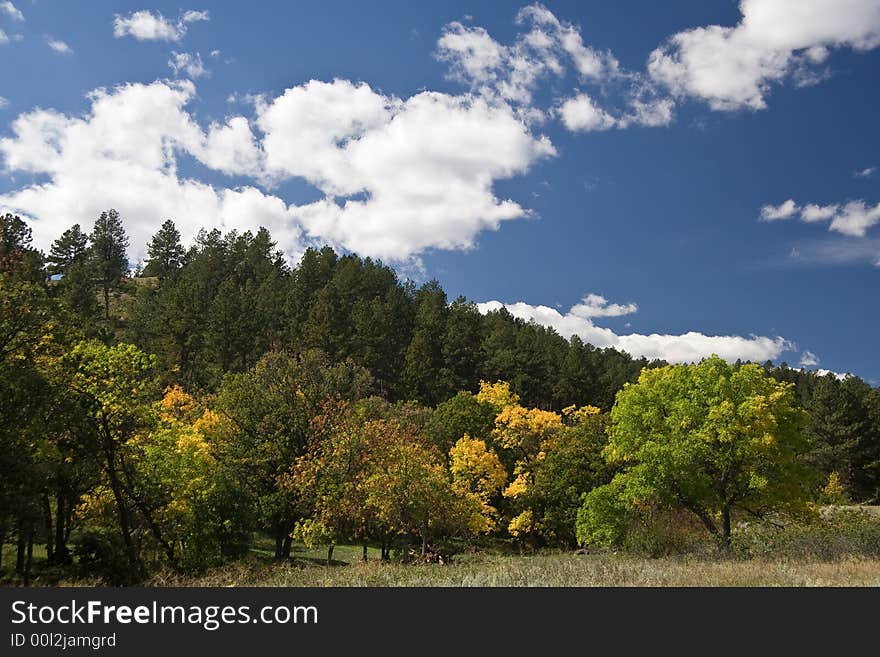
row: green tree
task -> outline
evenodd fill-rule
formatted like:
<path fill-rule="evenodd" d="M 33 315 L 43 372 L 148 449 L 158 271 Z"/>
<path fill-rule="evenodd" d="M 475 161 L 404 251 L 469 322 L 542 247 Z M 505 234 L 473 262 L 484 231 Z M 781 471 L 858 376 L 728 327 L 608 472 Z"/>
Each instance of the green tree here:
<path fill-rule="evenodd" d="M 103 293 L 105 315 L 105 319 L 109 321 L 110 292 L 118 287 L 127 270 L 128 262 L 126 252 L 129 245 L 129 241 L 124 229 L 119 213 L 112 209 L 101 213 L 96 221 L 90 237 L 90 246 L 89 250 L 90 264 Z"/>
<path fill-rule="evenodd" d="M 41 281 L 42 255 L 32 247 L 32 230 L 19 216 L 7 213 L 0 216 L 0 273 L 6 273 L 22 279 L 37 282 Z"/>
<path fill-rule="evenodd" d="M 804 434 L 807 420 L 806 412 L 795 407 L 792 386 L 767 377 L 758 365 L 747 365 L 737 368 L 714 356 L 696 365 L 678 365 L 643 371 L 637 383 L 625 386 L 618 394 L 612 413 L 609 445 L 605 450 L 606 457 L 625 468 L 610 483 L 587 494 L 578 515 L 577 536 L 580 543 L 619 541 L 624 531 L 623 519 L 645 507 L 683 509 L 692 512 L 725 549 L 729 547 L 733 512 L 737 511 L 760 518 L 773 511 L 803 511 L 809 498 L 810 474 L 800 459 L 808 447 Z"/>
<path fill-rule="evenodd" d="M 459 439 L 466 435 L 472 438 L 485 440 L 489 438 L 495 425 L 496 411 L 492 405 L 486 402 L 478 400 L 475 396 L 465 391 L 461 391 L 453 397 L 437 405 L 426 426 L 426 433 L 428 437 L 445 455 Z"/>
<path fill-rule="evenodd" d="M 165 221 L 157 232 L 153 236 L 147 248 L 148 258 L 143 272 L 143 276 L 157 276 L 161 281 L 179 270 L 183 263 L 185 255 L 185 251 L 181 243 L 181 235 L 171 219 Z"/>
<path fill-rule="evenodd" d="M 76 224 L 64 231 L 60 237 L 53 242 L 47 260 L 49 264 L 49 272 L 53 274 L 67 274 L 72 265 L 83 261 L 87 255 L 88 237 L 81 229 L 80 224 Z"/>
<path fill-rule="evenodd" d="M 147 511 L 130 481 L 131 465 L 131 441 L 153 422 L 152 402 L 157 392 L 152 374 L 156 358 L 142 352 L 132 345 L 122 344 L 110 347 L 95 341 L 79 342 L 60 361 L 61 373 L 66 379 L 69 394 L 78 398 L 83 405 L 90 427 L 90 446 L 92 455 L 100 464 L 113 500 L 130 576 L 134 580 L 143 573 L 136 534 L 136 511 Z"/>

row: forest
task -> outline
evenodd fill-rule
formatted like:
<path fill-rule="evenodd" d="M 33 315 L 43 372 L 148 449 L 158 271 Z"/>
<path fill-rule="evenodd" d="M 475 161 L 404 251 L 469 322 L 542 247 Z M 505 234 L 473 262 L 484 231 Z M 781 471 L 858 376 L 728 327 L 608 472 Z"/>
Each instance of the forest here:
<path fill-rule="evenodd" d="M 724 555 L 759 535 L 821 524 L 825 508 L 877 504 L 880 497 L 880 390 L 856 376 L 837 377 L 772 363 L 727 363 L 715 356 L 690 366 L 647 361 L 610 348 L 598 348 L 498 310 L 483 315 L 466 298 L 449 299 L 437 280 L 418 285 L 381 262 L 324 248 L 308 250 L 292 267 L 268 232 L 202 231 L 188 249 L 171 219 L 163 222 L 149 242 L 145 264 L 130 269 L 123 217 L 108 209 L 89 227 L 74 225 L 58 236 L 47 254 L 34 248 L 28 222 L 8 213 L 0 218 L 0 579 L 12 585 L 81 577 L 116 585 L 139 584 L 157 572 L 196 573 L 241 559 L 264 542 L 275 560 L 291 560 L 295 545 L 324 550 L 329 564 L 338 546 L 354 546 L 381 561 L 447 563 L 466 550 L 505 549 L 517 552 L 551 549 L 685 550 L 690 536 Z M 863 543 L 880 554 L 880 528 L 859 525 Z"/>

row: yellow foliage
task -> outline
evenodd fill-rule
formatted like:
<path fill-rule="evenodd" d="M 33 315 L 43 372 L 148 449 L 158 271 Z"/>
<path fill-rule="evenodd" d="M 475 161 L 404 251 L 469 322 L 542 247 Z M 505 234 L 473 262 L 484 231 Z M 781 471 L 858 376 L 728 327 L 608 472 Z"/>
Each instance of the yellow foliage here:
<path fill-rule="evenodd" d="M 846 491 L 841 481 L 839 473 L 836 470 L 830 473 L 827 483 L 821 490 L 823 501 L 832 504 L 846 504 L 848 501 Z"/>
<path fill-rule="evenodd" d="M 175 385 L 166 389 L 162 401 L 161 399 L 162 419 L 166 421 L 176 420 L 182 422 L 191 422 L 197 417 L 201 410 L 200 406 L 193 397 L 186 392 L 179 385 Z"/>
<path fill-rule="evenodd" d="M 504 485 L 507 475 L 505 470 L 497 455 L 491 448 L 487 448 L 485 441 L 471 438 L 465 434 L 450 450 L 450 471 L 453 477 L 453 482 L 471 492 L 480 494 L 484 498 L 490 497 Z"/>
<path fill-rule="evenodd" d="M 559 414 L 534 408 L 530 409 L 518 405 L 505 407 L 496 417 L 493 436 L 499 445 L 507 449 L 517 449 L 528 455 L 532 455 L 542 450 L 549 450 L 552 446 L 552 440 L 557 432 L 562 426 L 562 419 Z"/>
<path fill-rule="evenodd" d="M 536 530 L 536 524 L 534 519 L 534 515 L 531 509 L 527 509 L 511 520 L 508 526 L 508 530 L 511 535 L 518 538 L 528 534 Z"/>
<path fill-rule="evenodd" d="M 520 473 L 503 492 L 503 496 L 509 498 L 514 498 L 526 492 L 528 488 L 529 478 L 527 473 Z"/>
<path fill-rule="evenodd" d="M 562 416 L 567 424 L 578 424 L 583 422 L 586 418 L 597 415 L 602 411 L 597 407 L 590 405 L 579 407 L 575 405 L 570 405 L 562 410 Z"/>
<path fill-rule="evenodd" d="M 510 384 L 502 381 L 497 381 L 493 384 L 480 380 L 480 390 L 476 396 L 477 400 L 489 404 L 494 408 L 496 413 L 501 412 L 505 407 L 518 405 L 520 400 L 519 396 L 510 390 Z"/>

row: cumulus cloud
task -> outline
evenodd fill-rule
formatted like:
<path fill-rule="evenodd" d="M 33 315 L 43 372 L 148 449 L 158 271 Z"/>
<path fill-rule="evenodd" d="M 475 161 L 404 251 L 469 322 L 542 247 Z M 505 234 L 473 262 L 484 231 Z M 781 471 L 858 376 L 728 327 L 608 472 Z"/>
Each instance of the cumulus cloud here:
<path fill-rule="evenodd" d="M 146 242 L 165 218 L 173 217 L 185 238 L 190 240 L 202 226 L 244 230 L 266 226 L 293 257 L 301 250 L 300 231 L 284 201 L 250 186 L 233 189 L 219 188 L 177 175 L 175 152 L 186 152 L 210 167 L 238 171 L 253 165 L 257 150 L 246 124 L 235 118 L 203 131 L 183 108 L 196 91 L 191 82 L 169 83 L 157 82 L 150 84 L 127 84 L 109 91 L 101 90 L 91 93 L 91 110 L 81 118 L 39 108 L 21 115 L 11 124 L 12 136 L 0 139 L 0 152 L 8 170 L 45 176 L 49 179 L 0 196 L 0 211 L 19 212 L 30 219 L 36 245 L 45 249 L 64 229 L 77 222 L 87 226 L 104 210 L 113 206 L 121 212 L 131 239 L 133 259 L 143 258 Z"/>
<path fill-rule="evenodd" d="M 818 357 L 812 352 L 806 349 L 802 354 L 799 365 L 803 367 L 810 367 L 818 365 L 820 361 Z"/>
<path fill-rule="evenodd" d="M 580 303 L 564 314 L 551 307 L 520 302 L 507 304 L 495 300 L 477 304 L 479 311 L 484 314 L 504 308 L 515 317 L 552 328 L 566 339 L 576 335 L 585 341 L 598 347 L 612 347 L 630 354 L 635 357 L 644 357 L 650 360 L 659 359 L 674 363 L 695 362 L 714 354 L 732 362 L 738 359 L 759 362 L 777 359 L 782 353 L 793 349 L 795 345 L 781 337 L 742 336 L 711 336 L 692 331 L 680 335 L 631 333 L 620 335 L 607 328 L 596 326 L 590 317 L 577 313 Z"/>
<path fill-rule="evenodd" d="M 398 261 L 429 248 L 464 249 L 472 247 L 479 231 L 497 229 L 502 221 L 526 216 L 529 212 L 511 199 L 498 199 L 491 189 L 494 181 L 525 172 L 532 164 L 556 152 L 547 138 L 533 135 L 507 104 L 493 104 L 482 98 L 423 92 L 404 100 L 379 94 L 366 85 L 337 80 L 332 83 L 312 81 L 258 107 L 257 125 L 265 135 L 263 142 L 267 172 L 274 177 L 303 177 L 327 195 L 323 200 L 297 208 L 295 212 L 309 234 L 358 252 Z"/>
<path fill-rule="evenodd" d="M 597 106 L 587 94 L 581 92 L 574 97 L 568 99 L 559 107 L 559 114 L 565 127 L 571 131 L 576 132 L 598 131 L 607 130 L 618 125 L 617 120 L 604 110 Z"/>
<path fill-rule="evenodd" d="M 47 42 L 48 47 L 56 53 L 65 55 L 74 53 L 73 52 L 72 48 L 65 42 L 61 40 L 48 37 Z"/>
<path fill-rule="evenodd" d="M 833 48 L 850 48 L 861 52 L 880 46 L 880 3 L 876 0 L 741 0 L 739 8 L 742 18 L 735 27 L 711 25 L 678 32 L 650 54 L 648 68 L 651 78 L 678 96 L 703 100 L 714 110 L 762 109 L 766 107 L 766 98 L 772 86 L 790 77 L 811 83 L 818 79 L 816 68 L 826 62 Z"/>
<path fill-rule="evenodd" d="M 592 293 L 585 296 L 580 303 L 573 306 L 569 312 L 575 316 L 587 319 L 595 317 L 613 317 L 622 316 L 638 312 L 638 306 L 634 303 L 621 304 L 609 303 L 605 297 Z"/>
<path fill-rule="evenodd" d="M 188 10 L 181 14 L 177 20 L 168 19 L 158 12 L 154 13 L 148 10 L 138 10 L 126 16 L 116 15 L 114 19 L 114 37 L 119 38 L 130 36 L 140 41 L 180 41 L 185 35 L 190 23 L 209 20 L 209 13 L 205 11 Z"/>
<path fill-rule="evenodd" d="M 850 237 L 864 237 L 869 229 L 880 222 L 880 203 L 874 206 L 870 206 L 863 200 L 856 200 L 841 204 L 821 205 L 810 203 L 800 208 L 792 198 L 778 206 L 766 205 L 761 208 L 760 215 L 762 221 L 771 221 L 791 218 L 799 214 L 801 220 L 808 223 L 816 223 L 829 220 L 829 230 L 837 232 Z"/>
<path fill-rule="evenodd" d="M 186 109 L 196 90 L 191 80 L 124 85 L 91 93 L 91 111 L 79 117 L 40 108 L 20 115 L 11 125 L 12 136 L 0 139 L 0 152 L 7 170 L 37 175 L 42 181 L 0 196 L 0 208 L 31 217 L 37 244 L 45 249 L 70 222 L 88 223 L 103 209 L 114 206 L 124 215 L 134 249 L 142 248 L 162 218 L 175 217 L 185 238 L 204 226 L 245 229 L 266 225 L 293 257 L 312 239 L 391 261 L 409 261 L 427 249 L 464 249 L 472 247 L 480 231 L 497 229 L 503 221 L 527 216 L 530 212 L 513 200 L 495 197 L 493 181 L 518 175 L 556 152 L 548 139 L 532 133 L 509 106 L 476 97 L 426 92 L 404 99 L 379 94 L 363 83 L 314 81 L 288 89 L 278 97 L 257 99 L 253 118 L 234 116 L 203 128 Z M 178 155 L 187 153 L 209 169 L 254 180 L 254 185 L 235 189 L 219 188 L 177 175 Z M 290 204 L 269 192 L 274 184 L 290 178 L 302 178 L 324 194 L 320 201 L 302 205 Z"/>
<path fill-rule="evenodd" d="M 168 66 L 173 70 L 174 74 L 179 76 L 181 73 L 193 80 L 202 77 L 207 76 L 209 72 L 204 65 L 200 53 L 180 53 L 172 50 L 171 56 L 168 61 Z"/>
<path fill-rule="evenodd" d="M 798 212 L 799 208 L 793 199 L 789 199 L 777 206 L 769 204 L 763 206 L 760 211 L 760 216 L 763 221 L 773 221 L 787 219 L 792 217 Z"/>
<path fill-rule="evenodd" d="M 634 125 L 661 126 L 671 123 L 674 103 L 669 97 L 659 97 L 653 84 L 642 75 L 622 70 L 616 58 L 609 52 L 600 51 L 584 43 L 580 27 L 559 19 L 542 4 L 533 4 L 520 9 L 515 20 L 519 30 L 512 43 L 503 44 L 494 39 L 485 28 L 456 21 L 445 25 L 438 41 L 435 56 L 449 65 L 449 77 L 470 86 L 472 91 L 489 99 L 499 99 L 516 107 L 519 115 L 530 121 L 541 122 L 552 116 L 560 118 L 565 126 L 574 131 L 586 131 L 629 127 Z M 579 86 L 572 97 L 564 98 L 556 94 L 550 109 L 535 102 L 535 94 L 546 79 L 563 80 L 570 74 Z M 605 96 L 604 100 L 613 110 L 601 107 L 595 94 L 579 87 L 590 85 Z"/>
<path fill-rule="evenodd" d="M 20 22 L 26 20 L 23 14 L 10 0 L 3 0 L 0 4 L 0 12 L 4 13 L 13 20 Z"/>
<path fill-rule="evenodd" d="M 816 374 L 820 376 L 832 376 L 839 380 L 845 380 L 848 376 L 854 376 L 850 373 L 841 373 L 826 369 L 820 368 L 816 370 Z"/>

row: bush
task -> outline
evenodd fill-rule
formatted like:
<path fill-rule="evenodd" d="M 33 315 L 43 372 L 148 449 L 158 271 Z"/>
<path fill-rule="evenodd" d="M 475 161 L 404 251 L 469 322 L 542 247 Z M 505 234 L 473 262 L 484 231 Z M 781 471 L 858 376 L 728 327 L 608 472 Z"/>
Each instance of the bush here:
<path fill-rule="evenodd" d="M 631 553 L 656 558 L 674 555 L 689 554 L 700 552 L 714 552 L 717 548 L 717 543 L 708 538 L 705 529 L 690 512 L 679 510 L 649 510 L 634 516 L 628 526 L 622 542 L 623 549 Z"/>
<path fill-rule="evenodd" d="M 98 529 L 87 531 L 80 535 L 76 542 L 74 552 L 79 569 L 84 577 L 96 577 L 111 585 L 118 586 L 132 584 L 134 575 L 131 571 L 125 552 L 125 547 L 121 538 L 114 532 Z"/>
<path fill-rule="evenodd" d="M 735 529 L 732 536 L 732 546 L 736 554 L 745 557 L 775 557 L 822 560 L 834 560 L 849 556 L 880 557 L 880 517 L 863 509 L 828 507 L 814 520 L 806 522 L 790 522 L 780 528 L 766 523 L 744 523 Z"/>

